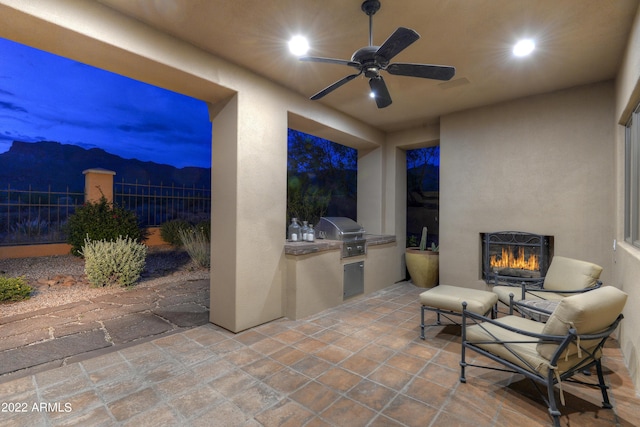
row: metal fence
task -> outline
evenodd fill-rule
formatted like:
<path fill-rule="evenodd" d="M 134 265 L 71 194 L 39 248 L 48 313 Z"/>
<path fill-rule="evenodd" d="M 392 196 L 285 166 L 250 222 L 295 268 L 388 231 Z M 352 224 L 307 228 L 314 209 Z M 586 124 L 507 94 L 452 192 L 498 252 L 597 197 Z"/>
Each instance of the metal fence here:
<path fill-rule="evenodd" d="M 183 219 L 195 224 L 210 219 L 211 211 L 211 189 L 172 185 L 159 185 L 117 182 L 114 185 L 114 202 L 120 206 L 136 213 L 143 226 L 159 226 L 163 223 L 175 219 Z"/>
<path fill-rule="evenodd" d="M 64 243 L 68 239 L 65 227 L 68 219 L 84 202 L 85 196 L 84 192 L 54 191 L 49 187 L 46 191 L 34 190 L 29 186 L 27 190 L 17 190 L 8 185 L 5 189 L 0 189 L 0 246 L 6 246 L 51 243 Z M 142 227 L 158 226 L 167 221 L 174 219 L 183 219 L 195 224 L 210 219 L 211 209 L 211 189 L 183 186 L 142 184 L 136 183 L 114 182 L 114 203 L 124 208 L 135 212 Z"/>
<path fill-rule="evenodd" d="M 46 191 L 34 190 L 29 186 L 28 190 L 13 189 L 8 184 L 6 189 L 0 189 L 0 244 L 5 246 L 12 245 L 50 243 L 61 243 L 66 241 L 65 225 L 69 216 L 74 213 L 76 208 L 84 203 L 84 192 L 71 192 L 68 188 L 64 191 L 52 191 L 50 186 Z"/>

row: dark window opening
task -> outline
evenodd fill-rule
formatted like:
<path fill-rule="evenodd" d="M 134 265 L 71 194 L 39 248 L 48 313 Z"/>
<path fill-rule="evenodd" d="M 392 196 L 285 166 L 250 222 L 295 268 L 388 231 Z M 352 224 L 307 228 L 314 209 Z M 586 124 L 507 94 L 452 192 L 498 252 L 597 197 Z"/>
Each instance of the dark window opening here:
<path fill-rule="evenodd" d="M 407 176 L 407 222 L 406 226 L 407 238 L 407 247 L 413 247 L 419 245 L 423 227 L 427 227 L 428 232 L 427 245 L 439 244 L 439 162 L 440 146 L 434 146 L 406 151 Z"/>

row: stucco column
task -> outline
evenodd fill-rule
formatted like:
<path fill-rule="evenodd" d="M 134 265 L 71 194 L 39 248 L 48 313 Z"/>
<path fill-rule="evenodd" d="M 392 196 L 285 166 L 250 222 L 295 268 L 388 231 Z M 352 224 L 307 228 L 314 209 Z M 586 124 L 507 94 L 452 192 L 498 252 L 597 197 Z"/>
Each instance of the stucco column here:
<path fill-rule="evenodd" d="M 113 178 L 116 174 L 116 172 L 100 168 L 93 168 L 82 171 L 85 176 L 85 202 L 97 202 L 104 196 L 109 203 L 113 202 Z"/>
<path fill-rule="evenodd" d="M 385 193 L 383 193 L 384 181 L 383 164 L 384 166 L 384 150 L 381 146 L 371 150 L 358 150 L 357 196 L 357 210 L 358 216 L 357 220 L 365 229 L 368 233 L 375 234 L 383 234 L 383 210 Z"/>
<path fill-rule="evenodd" d="M 406 156 L 405 151 L 389 144 L 380 147 L 372 150 L 359 150 L 358 155 L 358 200 L 357 204 L 358 220 L 368 233 L 395 235 L 397 243 L 395 256 L 398 262 L 394 264 L 393 275 L 395 282 L 405 277 L 405 265 L 404 258 L 406 235 Z"/>
<path fill-rule="evenodd" d="M 287 111 L 277 104 L 278 100 L 259 91 L 237 94 L 223 106 L 212 106 L 211 113 L 216 115 L 212 119 L 212 209 L 211 248 L 212 252 L 210 321 L 234 333 L 284 316 L 283 294 L 286 278 L 286 266 L 284 254 L 286 218 Z"/>

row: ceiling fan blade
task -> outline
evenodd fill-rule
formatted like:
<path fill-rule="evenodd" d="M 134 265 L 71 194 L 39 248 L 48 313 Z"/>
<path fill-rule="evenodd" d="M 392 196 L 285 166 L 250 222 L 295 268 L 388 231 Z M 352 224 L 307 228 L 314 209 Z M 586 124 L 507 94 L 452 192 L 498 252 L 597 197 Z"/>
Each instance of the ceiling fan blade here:
<path fill-rule="evenodd" d="M 319 62 L 336 64 L 341 65 L 345 65 L 357 68 L 360 68 L 361 64 L 357 62 L 346 60 L 330 58 L 318 57 L 305 56 L 297 58 L 301 61 L 310 62 Z"/>
<path fill-rule="evenodd" d="M 386 66 L 386 71 L 394 75 L 400 75 L 414 77 L 418 77 L 439 80 L 450 80 L 455 74 L 455 67 L 449 66 L 432 65 L 424 64 L 394 63 Z"/>
<path fill-rule="evenodd" d="M 376 53 L 376 58 L 383 58 L 382 63 L 386 62 L 387 63 L 403 50 L 420 38 L 419 34 L 413 30 L 403 27 L 399 27 L 379 48 Z"/>
<path fill-rule="evenodd" d="M 317 100 L 323 97 L 338 88 L 350 81 L 361 74 L 361 72 L 355 74 L 349 75 L 327 87 L 314 95 L 309 99 L 313 100 Z"/>
<path fill-rule="evenodd" d="M 374 98 L 379 109 L 380 108 L 384 108 L 390 105 L 392 101 L 386 85 L 382 77 L 378 76 L 370 79 L 369 81 L 370 87 L 374 95 Z"/>

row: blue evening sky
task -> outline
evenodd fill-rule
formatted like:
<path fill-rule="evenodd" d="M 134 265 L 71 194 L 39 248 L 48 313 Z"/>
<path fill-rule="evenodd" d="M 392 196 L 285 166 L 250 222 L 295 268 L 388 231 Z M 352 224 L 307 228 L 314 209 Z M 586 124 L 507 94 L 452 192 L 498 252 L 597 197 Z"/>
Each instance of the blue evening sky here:
<path fill-rule="evenodd" d="M 186 166 L 211 167 L 211 127 L 206 104 L 202 101 L 131 79 L 4 39 L 0 37 L 0 154 L 8 151 L 14 140 L 29 142 L 52 141 L 89 148 L 99 148 L 124 158 L 172 165 L 180 168 Z"/>

